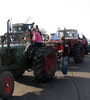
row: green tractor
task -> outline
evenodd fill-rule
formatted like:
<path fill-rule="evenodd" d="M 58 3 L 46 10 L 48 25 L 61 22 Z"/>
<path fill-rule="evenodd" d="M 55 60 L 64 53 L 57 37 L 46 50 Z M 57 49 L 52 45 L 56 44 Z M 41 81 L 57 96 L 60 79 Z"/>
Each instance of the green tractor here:
<path fill-rule="evenodd" d="M 43 82 L 48 81 L 52 79 L 55 73 L 56 69 L 56 55 L 53 49 L 44 45 L 42 41 L 42 43 L 32 44 L 26 49 L 28 50 L 24 49 L 26 48 L 24 44 L 19 40 L 19 36 L 25 35 L 25 31 L 9 32 L 8 27 L 9 27 L 8 22 L 9 24 L 9 20 L 8 19 L 7 26 L 7 33 L 0 37 L 1 44 L 0 42 L 0 96 L 5 99 L 7 99 L 11 97 L 13 93 L 14 89 L 14 78 L 18 78 L 22 76 L 26 70 L 28 71 L 33 70 L 35 77 L 35 79 L 40 80 L 38 81 Z M 32 24 L 31 25 L 32 27 Z"/>

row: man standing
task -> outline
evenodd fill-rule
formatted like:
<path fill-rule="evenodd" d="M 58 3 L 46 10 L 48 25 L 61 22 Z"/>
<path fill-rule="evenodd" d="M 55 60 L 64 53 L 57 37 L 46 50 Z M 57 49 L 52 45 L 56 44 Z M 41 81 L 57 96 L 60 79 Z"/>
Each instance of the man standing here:
<path fill-rule="evenodd" d="M 61 70 L 63 74 L 61 77 L 67 77 L 67 73 L 68 59 L 68 55 L 69 49 L 68 51 L 69 47 L 68 49 L 68 44 L 65 43 L 65 38 L 63 36 L 60 41 L 61 44 L 59 52 L 61 55 L 61 65 L 60 63 L 61 67 Z"/>

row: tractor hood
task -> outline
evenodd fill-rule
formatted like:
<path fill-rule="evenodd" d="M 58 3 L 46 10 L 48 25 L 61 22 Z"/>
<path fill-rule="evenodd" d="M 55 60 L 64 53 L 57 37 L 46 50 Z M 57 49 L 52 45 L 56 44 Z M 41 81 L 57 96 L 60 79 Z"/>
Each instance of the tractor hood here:
<path fill-rule="evenodd" d="M 54 45 L 61 42 L 56 40 L 55 40 L 51 40 L 46 42 L 46 46 L 56 46 Z"/>
<path fill-rule="evenodd" d="M 54 49 L 55 52 L 58 53 L 58 51 L 60 48 L 60 41 L 52 40 L 46 42 L 46 46 L 48 46 Z"/>
<path fill-rule="evenodd" d="M 25 46 L 22 44 L 10 44 L 10 49 L 21 49 L 19 48 L 25 49 Z M 5 44 L 3 49 L 5 49 L 3 50 L 7 49 L 7 45 Z M 2 45 L 0 45 L 0 51 L 2 51 Z"/>

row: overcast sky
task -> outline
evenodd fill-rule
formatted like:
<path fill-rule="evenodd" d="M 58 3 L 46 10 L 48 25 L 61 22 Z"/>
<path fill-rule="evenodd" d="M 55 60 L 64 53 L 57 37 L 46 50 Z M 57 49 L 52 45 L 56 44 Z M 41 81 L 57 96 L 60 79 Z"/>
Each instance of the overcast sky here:
<path fill-rule="evenodd" d="M 39 25 L 40 28 L 44 28 L 49 33 L 56 32 L 56 31 L 59 26 L 62 30 L 65 27 L 71 29 L 71 28 L 76 29 L 81 33 L 82 33 L 88 38 L 90 38 L 90 0 L 0 0 L 0 31 L 0 35 L 5 33 L 7 31 L 7 27 L 6 24 L 8 19 L 11 18 L 12 18 L 12 23 L 24 23 L 30 15 L 31 18 L 29 22 L 29 23 L 34 22 Z"/>

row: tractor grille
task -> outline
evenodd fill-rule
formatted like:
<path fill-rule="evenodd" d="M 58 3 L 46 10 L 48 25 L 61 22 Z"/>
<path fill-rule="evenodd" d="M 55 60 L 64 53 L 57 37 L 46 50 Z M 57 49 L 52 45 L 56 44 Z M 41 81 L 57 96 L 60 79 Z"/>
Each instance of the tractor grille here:
<path fill-rule="evenodd" d="M 56 44 L 48 43 L 47 42 L 46 46 L 54 46 Z"/>

